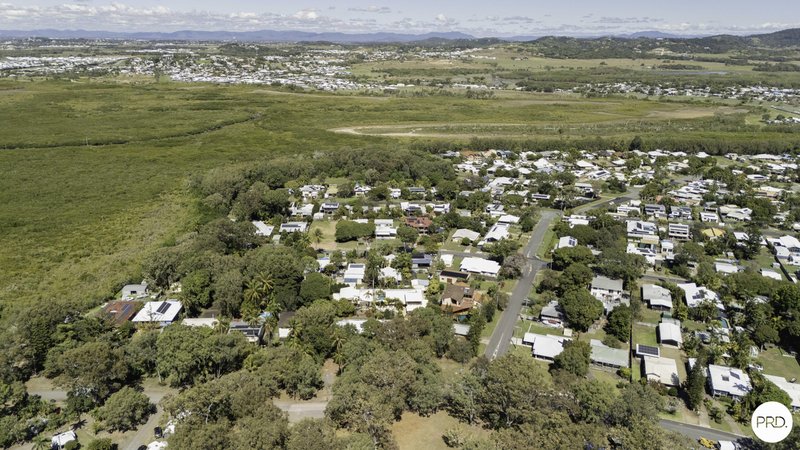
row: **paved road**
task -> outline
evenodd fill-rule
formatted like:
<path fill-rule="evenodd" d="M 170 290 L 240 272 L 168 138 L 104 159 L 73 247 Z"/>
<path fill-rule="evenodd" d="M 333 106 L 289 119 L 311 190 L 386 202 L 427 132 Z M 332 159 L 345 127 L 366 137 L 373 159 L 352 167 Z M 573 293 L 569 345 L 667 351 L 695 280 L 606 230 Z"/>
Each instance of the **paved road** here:
<path fill-rule="evenodd" d="M 141 445 L 146 445 L 154 440 L 153 429 L 160 424 L 164 411 L 159 405 L 164 396 L 174 390 L 166 387 L 155 385 L 145 385 L 144 392 L 153 404 L 157 405 L 156 413 L 152 414 L 144 425 L 139 426 L 134 434 L 128 437 L 126 436 L 119 448 L 123 450 L 137 450 Z M 49 401 L 64 402 L 67 398 L 67 391 L 54 386 L 51 380 L 38 377 L 30 380 L 27 386 L 29 395 L 38 395 L 44 400 Z"/>
<path fill-rule="evenodd" d="M 513 334 L 514 327 L 519 317 L 523 303 L 531 290 L 536 273 L 547 264 L 536 256 L 536 252 L 543 241 L 546 232 L 553 220 L 560 216 L 557 211 L 542 211 L 540 220 L 534 229 L 531 237 L 523 252 L 528 262 L 523 270 L 523 274 L 512 293 L 507 306 L 503 312 L 486 348 L 485 355 L 488 359 L 493 359 L 504 354 L 508 350 Z"/>
<path fill-rule="evenodd" d="M 743 448 L 758 448 L 752 438 L 738 435 L 705 427 L 666 420 L 661 420 L 660 424 L 662 428 L 679 433 L 695 441 L 699 440 L 702 437 L 715 441 L 723 440 L 737 442 Z"/>
<path fill-rule="evenodd" d="M 288 414 L 289 423 L 296 423 L 305 418 L 325 418 L 325 412 L 328 402 L 326 401 L 302 402 L 294 402 L 280 401 L 276 400 L 273 404 Z"/>

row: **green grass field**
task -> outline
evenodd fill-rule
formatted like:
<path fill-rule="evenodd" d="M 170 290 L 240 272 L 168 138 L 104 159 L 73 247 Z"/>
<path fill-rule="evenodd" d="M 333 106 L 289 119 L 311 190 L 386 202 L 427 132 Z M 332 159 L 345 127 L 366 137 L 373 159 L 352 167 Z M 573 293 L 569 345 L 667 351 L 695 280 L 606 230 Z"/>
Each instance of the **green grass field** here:
<path fill-rule="evenodd" d="M 383 137 L 330 131 L 363 126 L 384 127 L 451 124 L 453 134 L 445 139 L 467 145 L 472 135 L 459 124 L 507 124 L 534 129 L 565 127 L 564 141 L 590 124 L 598 126 L 592 136 L 629 139 L 632 120 L 675 125 L 677 116 L 713 115 L 719 106 L 625 99 L 586 99 L 511 91 L 490 100 L 476 100 L 458 96 L 435 96 L 411 98 L 285 92 L 253 87 L 171 83 L 118 83 L 111 81 L 4 81 L 0 82 L 0 112 L 6 120 L 0 134 L 0 257 L 0 305 L 22 305 L 34 301 L 64 301 L 90 308 L 117 291 L 126 282 L 139 281 L 141 261 L 147 253 L 192 231 L 200 218 L 188 185 L 192 177 L 219 166 L 247 164 L 279 156 L 302 155 L 345 148 L 390 149 L 440 138 L 415 136 Z M 706 137 L 727 131 L 701 131 Z M 15 307 L 0 312 L 6 318 Z M 533 136 L 512 135 L 525 140 Z"/>
<path fill-rule="evenodd" d="M 764 366 L 764 373 L 771 375 L 775 375 L 790 379 L 793 378 L 800 378 L 800 365 L 795 357 L 788 355 L 784 356 L 780 349 L 776 348 L 772 348 L 759 354 L 756 361 Z"/>

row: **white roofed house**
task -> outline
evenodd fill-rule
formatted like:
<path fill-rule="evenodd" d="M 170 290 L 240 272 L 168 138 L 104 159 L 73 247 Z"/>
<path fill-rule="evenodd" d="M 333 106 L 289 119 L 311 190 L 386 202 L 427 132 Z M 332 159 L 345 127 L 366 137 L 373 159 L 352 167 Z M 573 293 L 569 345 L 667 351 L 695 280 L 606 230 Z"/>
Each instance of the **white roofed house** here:
<path fill-rule="evenodd" d="M 708 382 L 710 390 L 713 396 L 727 396 L 735 400 L 741 400 L 752 388 L 750 377 L 740 369 L 711 364 L 708 367 Z"/>
<path fill-rule="evenodd" d="M 480 233 L 467 229 L 459 229 L 455 231 L 452 237 L 453 241 L 459 242 L 466 238 L 467 239 L 473 242 L 480 238 Z"/>
<path fill-rule="evenodd" d="M 647 356 L 643 356 L 642 361 L 643 370 L 649 381 L 655 381 L 667 386 L 680 386 L 681 381 L 679 377 L 676 360 L 670 358 Z"/>
<path fill-rule="evenodd" d="M 131 300 L 143 298 L 148 296 L 148 284 L 144 282 L 139 284 L 133 284 L 125 285 L 122 289 L 122 300 Z"/>
<path fill-rule="evenodd" d="M 623 287 L 623 280 L 611 279 L 604 276 L 596 276 L 592 281 L 590 287 L 590 291 L 593 296 L 602 302 L 606 313 L 610 312 L 613 308 L 622 304 L 630 305 L 630 298 L 625 294 Z"/>
<path fill-rule="evenodd" d="M 800 412 L 800 384 L 779 376 L 763 374 L 764 378 L 775 384 L 778 388 L 784 391 L 791 398 L 791 403 L 790 405 L 793 412 Z"/>
<path fill-rule="evenodd" d="M 319 198 L 319 197 L 323 196 L 326 190 L 325 186 L 319 185 L 305 185 L 298 189 L 303 198 L 307 200 Z"/>
<path fill-rule="evenodd" d="M 271 236 L 275 228 L 273 225 L 269 225 L 262 221 L 252 221 L 252 224 L 255 226 L 256 230 L 255 234 L 259 236 L 267 237 Z"/>
<path fill-rule="evenodd" d="M 691 235 L 690 226 L 685 224 L 675 223 L 670 223 L 668 226 L 668 237 L 672 239 L 681 240 L 691 240 Z"/>
<path fill-rule="evenodd" d="M 303 233 L 307 231 L 308 227 L 308 222 L 288 222 L 280 225 L 279 233 L 289 233 L 298 232 Z"/>
<path fill-rule="evenodd" d="M 628 237 L 633 238 L 640 238 L 646 236 L 658 236 L 658 229 L 655 223 L 651 222 L 642 221 L 636 220 L 629 220 L 626 225 Z"/>
<path fill-rule="evenodd" d="M 69 442 L 77 441 L 77 436 L 75 432 L 71 430 L 54 435 L 51 439 L 51 450 L 59 450 L 64 449 Z"/>
<path fill-rule="evenodd" d="M 156 323 L 163 327 L 169 325 L 175 321 L 182 309 L 182 304 L 176 300 L 168 300 L 164 301 L 159 301 L 147 302 L 131 321 L 135 323 Z"/>
<path fill-rule="evenodd" d="M 676 347 L 680 347 L 682 345 L 683 341 L 681 330 L 681 323 L 679 320 L 671 318 L 662 318 L 657 328 L 657 335 L 659 343 Z"/>
<path fill-rule="evenodd" d="M 768 243 L 772 245 L 774 253 L 778 259 L 783 260 L 793 265 L 800 265 L 800 240 L 799 240 L 793 236 L 786 235 L 779 238 L 771 238 L 767 239 Z"/>
<path fill-rule="evenodd" d="M 394 225 L 394 221 L 391 219 L 375 219 L 374 223 L 375 225 L 375 233 L 376 239 L 384 240 L 389 239 L 394 239 L 397 235 L 397 229 Z"/>
<path fill-rule="evenodd" d="M 489 230 L 484 238 L 484 242 L 488 243 L 492 243 L 497 242 L 501 240 L 506 239 L 510 236 L 509 229 L 509 225 L 505 224 L 497 223 Z"/>
<path fill-rule="evenodd" d="M 579 244 L 578 243 L 577 239 L 571 236 L 564 236 L 560 238 L 556 246 L 556 249 L 565 248 L 570 248 L 575 247 Z"/>
<path fill-rule="evenodd" d="M 658 285 L 649 284 L 641 285 L 641 290 L 642 300 L 646 302 L 651 309 L 657 310 L 668 311 L 672 309 L 673 305 L 672 296 L 670 290 Z"/>
<path fill-rule="evenodd" d="M 382 289 L 362 288 L 346 287 L 341 289 L 339 293 L 333 294 L 333 300 L 351 300 L 363 306 L 376 306 L 380 308 L 389 309 L 394 308 L 393 303 L 396 302 L 404 306 L 405 312 L 410 312 L 415 309 L 427 306 L 427 300 L 425 296 L 425 290 L 422 286 L 408 289 Z"/>
<path fill-rule="evenodd" d="M 463 272 L 478 274 L 491 277 L 497 277 L 501 267 L 500 264 L 494 261 L 482 258 L 474 257 L 465 257 L 460 264 L 460 270 Z"/>
<path fill-rule="evenodd" d="M 532 346 L 532 355 L 537 359 L 548 361 L 553 361 L 556 356 L 563 352 L 564 346 L 571 339 L 561 336 L 534 334 L 536 333 L 525 333 L 523 339 L 523 343 Z"/>
<path fill-rule="evenodd" d="M 723 310 L 724 308 L 719 296 L 716 292 L 702 286 L 698 286 L 694 283 L 684 283 L 677 286 L 685 291 L 685 300 L 688 307 L 693 308 L 698 306 L 705 301 L 709 301 L 715 304 L 719 310 Z"/>

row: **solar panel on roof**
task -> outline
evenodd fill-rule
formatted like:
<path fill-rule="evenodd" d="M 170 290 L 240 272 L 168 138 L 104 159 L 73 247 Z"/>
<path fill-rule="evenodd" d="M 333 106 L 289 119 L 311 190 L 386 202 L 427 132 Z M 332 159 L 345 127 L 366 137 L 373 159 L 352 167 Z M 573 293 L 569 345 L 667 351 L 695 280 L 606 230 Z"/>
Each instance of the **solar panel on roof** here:
<path fill-rule="evenodd" d="M 166 302 L 162 302 L 162 304 L 157 308 L 156 312 L 160 314 L 164 314 L 170 307 L 170 304 Z"/>
<path fill-rule="evenodd" d="M 636 350 L 637 355 L 642 355 L 658 357 L 660 356 L 660 351 L 658 347 L 646 345 L 638 344 L 637 343 Z"/>

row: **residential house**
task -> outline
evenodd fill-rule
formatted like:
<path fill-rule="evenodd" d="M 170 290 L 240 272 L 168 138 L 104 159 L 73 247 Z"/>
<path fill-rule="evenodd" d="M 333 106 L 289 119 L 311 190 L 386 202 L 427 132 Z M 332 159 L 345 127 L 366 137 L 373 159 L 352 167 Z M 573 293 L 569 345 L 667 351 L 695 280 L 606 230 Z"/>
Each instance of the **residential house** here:
<path fill-rule="evenodd" d="M 492 277 L 497 277 L 501 267 L 500 264 L 495 261 L 477 257 L 465 257 L 460 264 L 460 269 L 462 272 L 466 272 Z"/>
<path fill-rule="evenodd" d="M 296 222 L 288 222 L 281 224 L 279 229 L 279 233 L 296 233 L 294 232 L 305 233 L 308 229 L 308 222 L 294 221 Z"/>
<path fill-rule="evenodd" d="M 355 302 L 364 307 L 376 306 L 380 309 L 394 310 L 394 303 L 402 305 L 407 313 L 419 308 L 427 306 L 427 301 L 424 287 L 419 286 L 408 289 L 379 289 L 347 287 L 341 289 L 339 293 L 333 294 L 333 299 L 338 300 L 347 299 Z"/>
<path fill-rule="evenodd" d="M 209 317 L 205 318 L 184 318 L 181 322 L 182 325 L 186 326 L 199 328 L 203 327 L 208 328 L 215 328 L 219 324 L 219 320 L 213 317 Z"/>
<path fill-rule="evenodd" d="M 604 308 L 606 313 L 610 312 L 613 308 L 621 304 L 630 304 L 630 300 L 625 294 L 623 287 L 623 280 L 611 279 L 604 276 L 596 276 L 592 281 L 590 287 L 591 294 L 604 304 Z"/>
<path fill-rule="evenodd" d="M 411 259 L 412 265 L 412 269 L 425 269 L 429 268 L 432 264 L 434 255 L 430 254 L 414 253 Z"/>
<path fill-rule="evenodd" d="M 471 288 L 467 286 L 451 284 L 448 284 L 443 291 L 441 303 L 441 309 L 457 316 L 466 316 L 471 311 L 475 304 L 473 297 L 473 292 Z"/>
<path fill-rule="evenodd" d="M 670 211 L 669 217 L 670 219 L 687 220 L 692 220 L 693 216 L 691 207 L 685 206 L 673 206 Z"/>
<path fill-rule="evenodd" d="M 591 363 L 601 367 L 615 369 L 625 368 L 630 367 L 628 350 L 624 349 L 618 349 L 606 346 L 599 340 L 592 339 L 590 342 L 591 349 L 590 358 Z"/>
<path fill-rule="evenodd" d="M 577 239 L 571 236 L 564 236 L 560 238 L 556 246 L 556 249 L 576 247 L 578 243 Z"/>
<path fill-rule="evenodd" d="M 690 226 L 685 224 L 675 223 L 669 223 L 668 228 L 668 237 L 675 240 L 686 241 L 691 239 L 691 235 Z"/>
<path fill-rule="evenodd" d="M 120 300 L 116 301 L 111 301 L 104 306 L 102 310 L 102 316 L 111 323 L 116 326 L 120 326 L 126 322 L 130 321 L 134 317 L 138 310 L 139 303 L 125 300 Z"/>
<path fill-rule="evenodd" d="M 667 214 L 666 207 L 660 204 L 646 204 L 644 208 L 644 212 L 646 216 L 655 218 L 657 219 L 666 218 Z"/>
<path fill-rule="evenodd" d="M 449 270 L 442 270 L 439 275 L 439 280 L 444 283 L 454 284 L 461 283 L 467 283 L 469 279 L 469 274 L 464 272 Z"/>
<path fill-rule="evenodd" d="M 702 302 L 707 301 L 713 302 L 717 307 L 718 309 L 723 310 L 724 308 L 719 296 L 716 292 L 702 286 L 698 286 L 694 283 L 684 283 L 677 286 L 685 291 L 685 300 L 688 307 L 693 308 L 699 306 Z"/>
<path fill-rule="evenodd" d="M 137 284 L 133 284 L 125 285 L 122 289 L 122 300 L 131 300 L 140 299 L 148 296 L 148 287 L 147 283 L 143 283 Z"/>
<path fill-rule="evenodd" d="M 780 376 L 778 376 L 763 374 L 764 377 L 786 393 L 790 397 L 791 401 L 790 405 L 793 412 L 800 412 L 800 384 L 797 383 Z"/>
<path fill-rule="evenodd" d="M 309 203 L 310 204 L 304 204 L 299 206 L 293 203 L 290 207 L 290 215 L 297 217 L 312 217 L 313 213 L 314 205 Z"/>
<path fill-rule="evenodd" d="M 377 219 L 374 221 L 375 227 L 375 233 L 376 239 L 382 240 L 393 239 L 397 236 L 397 229 L 394 225 L 394 221 L 391 219 Z"/>
<path fill-rule="evenodd" d="M 523 343 L 532 346 L 532 354 L 534 358 L 546 361 L 551 361 L 562 352 L 566 343 L 572 339 L 566 338 L 568 337 L 549 335 L 544 335 L 532 333 L 525 333 L 523 339 Z"/>
<path fill-rule="evenodd" d="M 641 290 L 642 300 L 647 303 L 649 308 L 656 310 L 668 311 L 672 309 L 673 306 L 672 297 L 670 290 L 658 285 L 648 284 L 643 284 Z"/>
<path fill-rule="evenodd" d="M 773 248 L 774 253 L 778 259 L 793 265 L 800 265 L 800 240 L 799 240 L 793 236 L 786 235 L 779 238 L 768 238 L 767 241 Z"/>
<path fill-rule="evenodd" d="M 334 214 L 338 211 L 340 207 L 340 203 L 336 202 L 325 202 L 320 205 L 320 210 L 324 215 L 329 216 Z"/>
<path fill-rule="evenodd" d="M 752 388 L 751 381 L 749 375 L 740 369 L 725 366 L 710 364 L 707 369 L 707 373 L 709 388 L 713 396 L 726 396 L 736 400 L 741 400 Z"/>
<path fill-rule="evenodd" d="M 716 212 L 704 211 L 700 213 L 700 219 L 702 222 L 709 223 L 719 223 L 719 218 Z"/>
<path fill-rule="evenodd" d="M 421 217 L 409 216 L 404 218 L 405 225 L 413 228 L 421 234 L 428 234 L 432 225 L 432 220 L 427 217 Z"/>
<path fill-rule="evenodd" d="M 647 236 L 658 236 L 658 229 L 655 223 L 651 222 L 642 221 L 636 220 L 629 220 L 626 224 L 627 230 L 627 234 L 629 238 L 641 238 Z"/>
<path fill-rule="evenodd" d="M 555 300 L 550 302 L 541 309 L 539 320 L 545 325 L 556 328 L 562 328 L 564 323 L 565 317 L 557 300 Z"/>
<path fill-rule="evenodd" d="M 323 196 L 326 190 L 325 186 L 319 185 L 305 185 L 299 188 L 299 192 L 304 200 L 311 200 L 319 198 Z"/>
<path fill-rule="evenodd" d="M 51 439 L 51 450 L 60 450 L 64 449 L 69 442 L 77 441 L 77 436 L 75 432 L 71 430 L 54 435 Z"/>
<path fill-rule="evenodd" d="M 485 243 L 494 243 L 504 239 L 507 239 L 510 235 L 509 229 L 509 225 L 497 223 L 488 231 L 483 241 Z"/>
<path fill-rule="evenodd" d="M 661 240 L 661 249 L 660 251 L 661 259 L 669 261 L 674 259 L 674 255 L 675 255 L 674 251 L 675 247 L 673 242 L 669 240 Z"/>
<path fill-rule="evenodd" d="M 683 341 L 681 330 L 681 324 L 680 320 L 672 318 L 662 318 L 657 328 L 657 337 L 660 344 L 664 345 L 668 345 L 676 347 L 680 347 L 682 345 Z"/>
<path fill-rule="evenodd" d="M 182 309 L 182 303 L 176 300 L 169 300 L 165 301 L 154 301 L 145 303 L 143 307 L 131 321 L 135 323 L 156 323 L 163 327 L 173 323 Z"/>
<path fill-rule="evenodd" d="M 716 261 L 715 264 L 715 272 L 727 275 L 736 273 L 739 271 L 739 267 L 735 265 L 728 262 L 722 261 Z"/>
<path fill-rule="evenodd" d="M 256 344 L 260 344 L 263 338 L 265 331 L 263 321 L 260 321 L 256 324 L 247 323 L 249 322 L 242 320 L 232 320 L 229 325 L 228 334 L 239 333 L 244 335 L 248 342 Z"/>
<path fill-rule="evenodd" d="M 271 236 L 276 226 L 269 225 L 262 221 L 252 221 L 252 224 L 255 226 L 256 230 L 255 234 L 258 236 L 267 237 Z"/>
<path fill-rule="evenodd" d="M 456 242 L 460 242 L 464 239 L 467 239 L 473 242 L 480 238 L 480 233 L 467 229 L 459 229 L 455 231 L 451 239 Z"/>
<path fill-rule="evenodd" d="M 373 189 L 369 186 L 358 184 L 356 184 L 354 188 L 354 193 L 356 197 L 363 197 L 367 195 L 367 194 Z"/>
<path fill-rule="evenodd" d="M 365 275 L 365 271 L 366 265 L 361 263 L 350 263 L 347 268 L 343 276 L 343 283 L 347 284 L 354 285 L 361 283 Z"/>
<path fill-rule="evenodd" d="M 642 369 L 648 380 L 657 382 L 667 386 L 672 386 L 676 387 L 680 386 L 681 382 L 679 375 L 676 361 L 670 358 L 660 357 L 644 356 L 642 359 Z"/>

